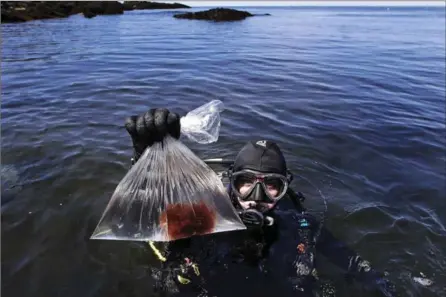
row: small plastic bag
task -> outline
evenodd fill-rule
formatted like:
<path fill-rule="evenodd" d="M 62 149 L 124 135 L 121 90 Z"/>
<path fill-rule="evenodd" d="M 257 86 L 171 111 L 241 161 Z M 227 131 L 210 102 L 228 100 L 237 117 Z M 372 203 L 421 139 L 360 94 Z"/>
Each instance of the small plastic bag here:
<path fill-rule="evenodd" d="M 246 229 L 233 206 L 222 182 L 213 170 L 180 141 L 168 135 L 162 142 L 158 142 L 146 149 L 140 158 L 133 166 L 118 185 L 97 226 L 90 239 L 145 241 L 170 241 L 200 235 L 229 231 Z M 218 138 L 220 123 L 219 113 L 224 109 L 221 101 L 216 100 L 202 106 L 188 113 L 185 117 L 181 118 L 181 132 L 189 138 L 200 143 L 208 143 L 215 142 Z"/>
<path fill-rule="evenodd" d="M 220 114 L 224 109 L 223 103 L 217 99 L 203 105 L 198 108 L 191 111 L 184 117 L 180 119 L 182 134 L 186 136 L 191 140 L 201 144 L 205 144 L 218 141 L 220 125 Z"/>

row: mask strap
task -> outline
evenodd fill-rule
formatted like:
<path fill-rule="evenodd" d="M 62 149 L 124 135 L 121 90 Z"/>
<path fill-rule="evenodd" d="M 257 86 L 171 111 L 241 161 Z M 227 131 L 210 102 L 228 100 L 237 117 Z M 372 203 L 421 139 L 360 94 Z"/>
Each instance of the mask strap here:
<path fill-rule="evenodd" d="M 287 169 L 286 172 L 286 177 L 287 179 L 289 184 L 292 182 L 294 177 L 290 170 Z"/>
<path fill-rule="evenodd" d="M 230 165 L 226 171 L 227 176 L 230 180 L 232 177 L 233 171 L 234 165 L 232 165 L 234 164 Z"/>

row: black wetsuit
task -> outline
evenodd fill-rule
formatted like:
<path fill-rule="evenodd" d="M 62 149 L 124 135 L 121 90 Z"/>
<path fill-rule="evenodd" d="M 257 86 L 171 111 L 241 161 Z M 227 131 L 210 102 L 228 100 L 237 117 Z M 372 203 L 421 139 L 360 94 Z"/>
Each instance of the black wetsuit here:
<path fill-rule="evenodd" d="M 376 284 L 381 278 L 381 274 L 372 269 L 369 264 L 344 244 L 339 241 L 325 228 L 320 228 L 319 222 L 311 215 L 294 210 L 283 211 L 278 209 L 271 215 L 275 221 L 271 226 L 230 232 L 220 233 L 167 243 L 160 249 L 167 253 L 167 261 L 152 270 L 153 275 L 157 280 L 160 290 L 172 292 L 182 292 L 187 296 L 241 296 L 246 297 L 255 296 L 259 297 L 264 296 L 334 296 L 334 288 L 320 281 L 316 265 L 316 254 L 322 254 L 350 275 L 380 289 Z M 200 274 L 196 275 L 193 269 L 184 269 L 188 260 L 199 265 Z M 178 273 L 191 281 L 187 284 L 181 284 L 177 279 Z M 179 268 L 182 263 L 183 271 Z"/>

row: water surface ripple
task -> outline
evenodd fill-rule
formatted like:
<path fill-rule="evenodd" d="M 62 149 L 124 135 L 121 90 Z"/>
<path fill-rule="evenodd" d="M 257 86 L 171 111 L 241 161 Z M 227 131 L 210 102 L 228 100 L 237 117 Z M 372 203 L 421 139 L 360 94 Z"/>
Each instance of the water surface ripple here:
<path fill-rule="evenodd" d="M 101 16 L 91 19 L 75 16 L 65 19 L 27 22 L 22 24 L 2 24 L 1 126 L 2 136 L 2 293 L 7 296 L 152 296 L 152 284 L 145 273 L 152 260 L 148 251 L 136 245 L 119 242 L 93 242 L 88 240 L 112 193 L 130 165 L 131 141 L 123 127 L 125 117 L 156 107 L 167 107 L 182 114 L 213 99 L 222 100 L 226 105 L 219 142 L 208 145 L 187 144 L 201 157 L 233 157 L 247 140 L 265 138 L 277 141 L 283 149 L 292 171 L 315 184 L 327 196 L 329 207 L 328 228 L 381 270 L 387 270 L 403 296 L 446 296 L 445 113 L 445 8 L 336 8 L 248 8 L 252 12 L 271 13 L 271 17 L 253 17 L 242 22 L 216 23 L 173 19 L 174 11 L 136 11 L 117 16 Z M 435 283 L 425 289 L 412 281 L 421 271 Z M 297 177 L 292 187 L 310 195 L 315 190 Z M 340 296 L 353 296 L 349 286 L 340 289 Z M 307 202 L 310 206 L 320 203 L 310 197 Z"/>

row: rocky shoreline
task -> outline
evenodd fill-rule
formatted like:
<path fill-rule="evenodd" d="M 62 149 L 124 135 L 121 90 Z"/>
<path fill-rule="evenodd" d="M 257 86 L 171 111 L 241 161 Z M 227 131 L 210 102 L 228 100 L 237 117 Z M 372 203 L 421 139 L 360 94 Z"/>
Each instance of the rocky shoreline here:
<path fill-rule="evenodd" d="M 57 1 L 3 1 L 1 4 L 1 23 L 10 23 L 23 22 L 42 19 L 63 18 L 76 14 L 82 14 L 87 18 L 92 18 L 98 15 L 107 15 L 122 14 L 126 11 L 152 9 L 169 9 L 190 8 L 189 6 L 178 3 L 164 3 L 141 1 L 124 1 L 123 3 L 116 1 L 73 1 L 69 2 Z M 243 11 L 225 8 L 215 8 L 204 11 L 183 13 L 174 15 L 175 18 L 181 19 L 206 20 L 218 22 L 229 21 L 237 21 L 258 15 Z"/>
<path fill-rule="evenodd" d="M 122 14 L 126 11 L 148 9 L 166 9 L 189 8 L 189 6 L 178 3 L 164 3 L 141 1 L 125 1 L 121 3 L 117 1 L 73 1 L 69 2 L 59 1 L 1 1 L 1 23 L 8 23 L 23 22 L 42 19 L 63 18 L 76 14 L 82 14 L 87 18 L 91 18 L 100 15 Z"/>

